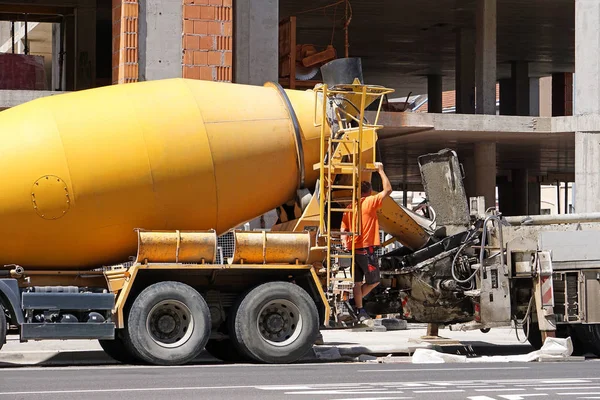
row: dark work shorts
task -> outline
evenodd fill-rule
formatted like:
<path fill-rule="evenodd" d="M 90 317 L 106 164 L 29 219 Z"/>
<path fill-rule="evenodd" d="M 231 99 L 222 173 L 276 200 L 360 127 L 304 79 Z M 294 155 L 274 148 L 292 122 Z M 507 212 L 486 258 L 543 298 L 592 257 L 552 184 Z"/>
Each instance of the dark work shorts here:
<path fill-rule="evenodd" d="M 374 252 L 367 251 L 367 254 L 359 254 L 362 250 L 356 250 L 355 259 L 354 282 L 362 282 L 365 277 L 365 283 L 372 284 L 380 282 L 380 273 L 377 256 Z"/>

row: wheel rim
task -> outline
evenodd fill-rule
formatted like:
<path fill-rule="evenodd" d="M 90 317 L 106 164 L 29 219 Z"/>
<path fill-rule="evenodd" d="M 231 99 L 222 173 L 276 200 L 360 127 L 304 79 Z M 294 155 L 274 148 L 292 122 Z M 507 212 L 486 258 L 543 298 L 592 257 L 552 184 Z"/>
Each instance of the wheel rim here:
<path fill-rule="evenodd" d="M 281 299 L 271 301 L 262 307 L 258 314 L 257 327 L 261 337 L 266 342 L 277 347 L 285 346 L 295 341 L 299 336 L 302 330 L 302 317 L 298 307 L 293 303 L 287 300 Z"/>
<path fill-rule="evenodd" d="M 165 300 L 156 304 L 151 310 L 148 315 L 146 325 L 148 333 L 154 342 L 163 347 L 170 348 L 178 347 L 187 342 L 194 330 L 194 321 L 190 309 L 182 302 L 175 300 Z"/>

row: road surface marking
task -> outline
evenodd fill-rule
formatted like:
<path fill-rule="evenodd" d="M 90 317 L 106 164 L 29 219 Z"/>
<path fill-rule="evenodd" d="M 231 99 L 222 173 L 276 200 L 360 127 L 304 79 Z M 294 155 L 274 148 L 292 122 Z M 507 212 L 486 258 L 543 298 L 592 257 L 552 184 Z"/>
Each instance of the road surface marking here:
<path fill-rule="evenodd" d="M 453 389 L 443 390 L 439 389 L 437 390 L 413 390 L 414 393 L 443 393 L 460 392 L 464 392 L 464 390 Z"/>
<path fill-rule="evenodd" d="M 409 399 L 413 399 L 413 397 L 370 397 L 366 398 L 362 397 L 358 398 L 354 397 L 353 398 L 337 399 L 335 400 L 392 400 Z"/>
<path fill-rule="evenodd" d="M 368 390 L 310 390 L 306 391 L 298 391 L 284 392 L 284 394 L 289 395 L 333 395 L 356 394 L 363 394 L 367 395 L 380 394 L 404 394 L 404 391 L 381 391 L 376 390 L 372 391 Z"/>
<path fill-rule="evenodd" d="M 561 386 L 563 387 L 540 387 L 534 389 L 537 390 L 563 390 L 567 389 L 572 390 L 581 390 L 596 389 L 600 389 L 600 386 L 579 386 L 567 387 Z"/>
<path fill-rule="evenodd" d="M 335 400 L 392 400 L 409 399 L 413 399 L 413 397 L 367 397 L 369 398 L 362 397 L 358 398 L 354 397 L 353 398 L 337 399 Z"/>
<path fill-rule="evenodd" d="M 356 372 L 409 372 L 438 371 L 453 371 L 449 368 L 422 368 L 416 369 L 361 369 Z M 475 370 L 479 371 L 482 370 L 511 370 L 530 369 L 530 367 L 484 367 L 482 368 L 462 368 L 461 371 Z"/>
<path fill-rule="evenodd" d="M 489 388 L 487 389 L 475 389 L 473 390 L 477 392 L 486 391 L 522 391 L 526 389 L 520 388 Z"/>

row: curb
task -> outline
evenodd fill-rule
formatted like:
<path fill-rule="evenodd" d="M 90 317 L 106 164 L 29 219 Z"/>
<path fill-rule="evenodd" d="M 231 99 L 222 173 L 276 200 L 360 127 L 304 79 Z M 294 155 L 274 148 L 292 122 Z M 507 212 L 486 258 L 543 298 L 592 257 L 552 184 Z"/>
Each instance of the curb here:
<path fill-rule="evenodd" d="M 465 355 L 471 359 L 480 356 L 528 354 L 533 348 L 529 345 L 502 345 L 483 342 L 466 342 L 459 345 L 433 345 L 429 343 L 423 343 L 407 345 L 372 345 L 368 346 L 354 345 L 316 345 L 309 353 L 299 360 L 299 363 L 348 362 L 363 361 L 360 356 L 385 357 L 410 357 L 417 348 L 426 348 L 449 354 Z M 79 351 L 43 351 L 21 352 L 10 351 L 0 352 L 0 368 L 43 366 L 82 366 L 105 365 L 122 365 L 114 360 L 101 350 L 81 350 Z M 218 364 L 223 363 L 204 351 L 191 363 L 213 363 Z"/>

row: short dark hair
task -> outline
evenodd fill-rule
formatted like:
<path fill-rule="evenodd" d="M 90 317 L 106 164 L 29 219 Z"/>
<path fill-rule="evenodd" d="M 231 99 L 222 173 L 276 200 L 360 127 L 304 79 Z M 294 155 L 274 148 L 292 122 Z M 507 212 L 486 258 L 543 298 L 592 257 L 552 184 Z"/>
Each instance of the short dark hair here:
<path fill-rule="evenodd" d="M 372 190 L 372 187 L 370 182 L 366 181 L 362 181 L 361 184 L 361 195 L 370 195 Z"/>

